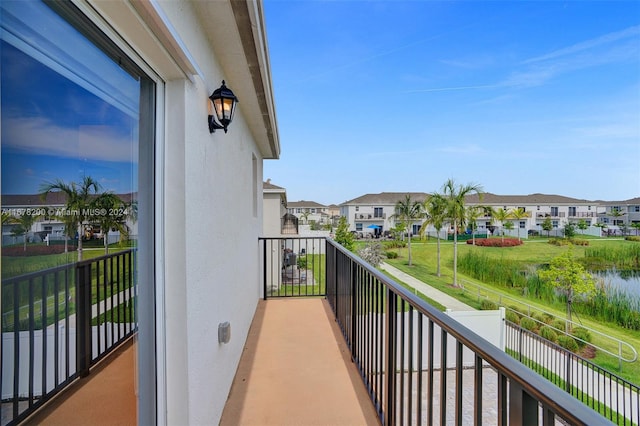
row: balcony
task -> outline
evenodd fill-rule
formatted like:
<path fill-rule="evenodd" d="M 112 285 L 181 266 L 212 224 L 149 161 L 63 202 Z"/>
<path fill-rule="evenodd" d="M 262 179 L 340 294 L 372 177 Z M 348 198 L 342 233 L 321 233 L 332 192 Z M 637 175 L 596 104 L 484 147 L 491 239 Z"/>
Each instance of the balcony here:
<path fill-rule="evenodd" d="M 377 215 L 373 213 L 355 213 L 354 216 L 354 220 L 361 221 L 378 221 L 385 220 L 386 218 L 386 213 L 377 214 Z"/>
<path fill-rule="evenodd" d="M 280 239 L 259 240 L 263 256 L 263 287 L 265 298 L 258 304 L 240 364 L 220 424 L 425 424 L 546 424 L 611 424 L 608 420 L 465 327 L 415 296 L 335 243 L 322 239 Z M 121 408 L 110 410 L 123 411 L 131 419 L 135 417 L 134 374 L 130 339 L 115 348 L 87 377 L 80 379 L 42 411 L 33 423 L 77 424 L 63 416 L 69 415 L 85 424 L 115 423 L 107 407 L 106 415 L 88 402 L 101 398 L 96 390 L 124 396 Z M 284 265 L 285 257 L 267 258 L 272 246 L 297 253 L 296 265 Z M 293 282 L 280 270 L 294 266 L 300 279 Z M 121 373 L 122 380 L 116 380 L 114 371 Z M 77 407 L 91 408 L 84 414 Z M 118 424 L 132 424 L 126 419 Z"/>

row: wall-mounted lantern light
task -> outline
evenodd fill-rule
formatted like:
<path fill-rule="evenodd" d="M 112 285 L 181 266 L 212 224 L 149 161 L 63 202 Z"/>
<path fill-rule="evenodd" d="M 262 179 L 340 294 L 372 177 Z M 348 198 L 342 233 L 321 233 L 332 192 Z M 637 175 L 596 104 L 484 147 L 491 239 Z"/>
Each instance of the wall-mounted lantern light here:
<path fill-rule="evenodd" d="M 208 121 L 210 133 L 214 133 L 216 129 L 223 129 L 226 134 L 228 125 L 232 122 L 238 100 L 232 91 L 225 85 L 225 81 L 223 79 L 221 87 L 215 90 L 210 97 Z M 215 117 L 212 113 L 212 108 L 215 113 Z"/>

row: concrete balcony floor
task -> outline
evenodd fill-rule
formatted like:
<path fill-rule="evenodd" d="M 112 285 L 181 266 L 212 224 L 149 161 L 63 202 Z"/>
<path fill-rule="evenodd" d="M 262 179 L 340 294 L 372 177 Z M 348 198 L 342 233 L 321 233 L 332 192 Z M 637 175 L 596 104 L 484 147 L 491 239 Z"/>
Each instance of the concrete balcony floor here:
<path fill-rule="evenodd" d="M 317 298 L 271 299 L 259 302 L 246 344 L 222 418 L 220 425 L 375 425 L 380 423 L 364 385 L 355 366 L 351 361 L 350 354 L 329 306 L 326 300 Z"/>
<path fill-rule="evenodd" d="M 24 423 L 27 425 L 100 426 L 118 425 L 122 426 L 137 425 L 137 402 L 135 384 L 135 361 L 136 357 L 134 339 L 130 339 L 118 348 L 104 360 L 91 370 L 90 375 L 77 381 Z"/>
<path fill-rule="evenodd" d="M 225 425 L 375 425 L 380 423 L 364 385 L 350 357 L 350 353 L 326 300 L 318 298 L 274 299 L 259 302 L 220 424 Z M 94 369 L 90 376 L 79 381 L 25 423 L 31 425 L 135 425 L 137 420 L 135 385 L 135 345 L 131 339 Z"/>

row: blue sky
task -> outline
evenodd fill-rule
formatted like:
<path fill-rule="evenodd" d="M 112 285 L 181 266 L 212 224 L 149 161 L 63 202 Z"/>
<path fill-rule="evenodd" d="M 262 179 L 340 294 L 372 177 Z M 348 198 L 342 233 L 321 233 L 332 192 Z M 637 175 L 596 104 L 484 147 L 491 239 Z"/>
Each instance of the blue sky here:
<path fill-rule="evenodd" d="M 505 195 L 548 193 L 583 199 L 619 201 L 640 196 L 640 1 L 492 1 L 302 1 L 264 0 L 265 14 L 282 154 L 280 159 L 265 161 L 264 178 L 286 188 L 289 201 L 306 200 L 337 204 L 367 193 L 412 191 L 437 192 L 447 179 L 482 185 L 485 191 Z"/>
<path fill-rule="evenodd" d="M 137 191 L 137 129 L 139 83 L 41 2 L 5 2 L 0 5 L 3 29 L 0 47 L 2 100 L 1 125 L 2 150 L 1 154 L 2 194 L 32 194 L 40 192 L 42 185 L 59 179 L 68 183 L 81 181 L 84 176 L 90 176 L 99 182 L 103 190 L 124 193 Z"/>

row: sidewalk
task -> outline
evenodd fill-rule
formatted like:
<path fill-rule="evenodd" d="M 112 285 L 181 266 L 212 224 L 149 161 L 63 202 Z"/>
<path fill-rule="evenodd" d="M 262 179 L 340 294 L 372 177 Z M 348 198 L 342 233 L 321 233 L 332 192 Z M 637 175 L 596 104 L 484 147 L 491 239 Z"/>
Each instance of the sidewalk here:
<path fill-rule="evenodd" d="M 448 309 L 455 311 L 466 311 L 475 310 L 475 309 L 442 292 L 419 280 L 392 266 L 383 262 L 380 266 L 381 269 L 386 271 L 404 283 L 410 286 L 426 296 L 442 304 Z"/>

